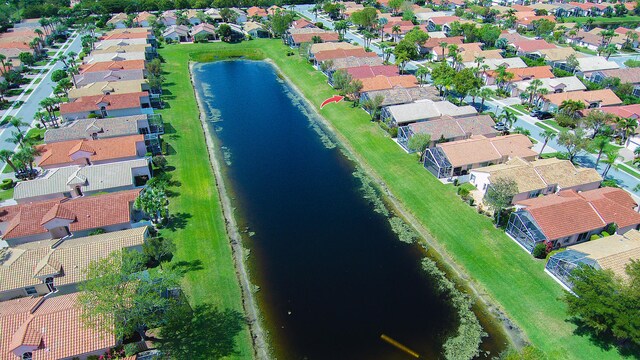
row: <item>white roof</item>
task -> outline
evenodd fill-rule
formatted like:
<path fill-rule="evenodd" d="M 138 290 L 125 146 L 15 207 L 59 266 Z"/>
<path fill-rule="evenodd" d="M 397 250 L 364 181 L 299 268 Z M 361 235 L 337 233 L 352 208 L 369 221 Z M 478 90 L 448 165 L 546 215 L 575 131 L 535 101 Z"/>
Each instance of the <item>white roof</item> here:
<path fill-rule="evenodd" d="M 618 69 L 619 67 L 617 63 L 608 60 L 604 57 L 600 56 L 592 56 L 590 57 L 577 58 L 578 64 L 578 69 L 583 72 L 587 72 L 599 70 Z"/>
<path fill-rule="evenodd" d="M 433 32 L 428 32 L 429 38 L 446 38 L 447 36 L 445 32 L 441 31 L 435 31 Z"/>
<path fill-rule="evenodd" d="M 459 107 L 447 101 L 441 101 L 435 102 L 427 99 L 413 103 L 390 106 L 387 108 L 390 113 L 398 124 L 402 124 L 436 118 L 445 115 L 455 117 L 471 115 L 477 114 L 476 109 L 471 106 L 463 106 Z"/>
<path fill-rule="evenodd" d="M 14 195 L 15 200 L 27 199 L 40 196 L 60 194 L 71 190 L 71 185 L 80 184 L 83 192 L 91 192 L 100 191 L 122 187 L 129 187 L 134 185 L 132 170 L 136 168 L 148 167 L 148 159 L 144 158 L 132 160 L 98 165 L 94 165 L 81 167 L 76 165 L 48 170 L 39 178 L 33 180 L 20 182 L 15 186 Z"/>
<path fill-rule="evenodd" d="M 417 20 L 420 21 L 426 21 L 433 17 L 437 17 L 448 16 L 452 15 L 452 12 L 446 12 L 439 11 L 435 12 L 422 12 L 415 14 Z"/>
<path fill-rule="evenodd" d="M 562 92 L 578 91 L 582 91 L 586 90 L 586 86 L 582 82 L 580 79 L 575 76 L 568 76 L 570 77 L 554 78 L 545 78 L 537 79 L 543 82 L 542 88 L 546 88 L 551 94 L 557 90 L 562 89 Z M 519 90 L 524 91 L 530 84 L 532 80 L 522 80 L 524 81 L 516 82 L 515 84 Z"/>
<path fill-rule="evenodd" d="M 496 70 L 499 66 L 503 65 L 507 68 L 524 68 L 528 67 L 520 57 L 515 57 L 513 58 L 489 59 L 485 59 L 481 65 L 485 64 L 489 66 L 488 70 Z M 477 63 L 473 62 L 468 62 L 464 63 L 464 67 L 470 68 L 477 67 Z"/>

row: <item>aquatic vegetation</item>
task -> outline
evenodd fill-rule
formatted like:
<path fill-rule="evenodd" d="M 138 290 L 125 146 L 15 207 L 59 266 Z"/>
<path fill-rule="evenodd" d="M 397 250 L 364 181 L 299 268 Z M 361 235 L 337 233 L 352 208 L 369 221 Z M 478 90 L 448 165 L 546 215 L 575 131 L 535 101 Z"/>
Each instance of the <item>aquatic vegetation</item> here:
<path fill-rule="evenodd" d="M 405 243 L 412 243 L 418 239 L 418 234 L 402 219 L 396 216 L 389 218 L 388 220 L 393 232 L 397 235 L 399 240 Z"/>

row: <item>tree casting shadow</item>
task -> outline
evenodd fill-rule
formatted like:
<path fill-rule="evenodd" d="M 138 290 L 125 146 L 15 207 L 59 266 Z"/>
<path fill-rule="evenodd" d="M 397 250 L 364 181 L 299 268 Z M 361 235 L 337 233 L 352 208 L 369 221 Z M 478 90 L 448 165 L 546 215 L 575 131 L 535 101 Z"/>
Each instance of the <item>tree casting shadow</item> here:
<path fill-rule="evenodd" d="M 607 333 L 597 334 L 580 319 L 578 318 L 572 318 L 567 320 L 578 327 L 573 331 L 575 335 L 586 337 L 595 345 L 607 351 L 611 350 L 615 348 L 621 356 L 632 359 L 640 359 L 640 346 L 635 345 L 630 342 L 621 343 L 614 337 Z"/>

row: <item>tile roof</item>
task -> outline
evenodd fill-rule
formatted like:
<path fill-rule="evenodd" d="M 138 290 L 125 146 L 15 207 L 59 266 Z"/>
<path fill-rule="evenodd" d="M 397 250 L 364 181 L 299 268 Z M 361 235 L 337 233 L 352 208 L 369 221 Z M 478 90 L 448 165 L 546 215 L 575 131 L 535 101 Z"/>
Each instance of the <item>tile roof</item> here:
<path fill-rule="evenodd" d="M 439 38 L 431 38 L 426 41 L 421 47 L 427 49 L 433 49 L 439 51 L 443 50 L 439 45 L 444 42 L 448 44 L 454 44 L 459 45 L 463 44 L 464 36 L 453 36 L 455 37 Z M 445 52 L 446 54 L 446 49 Z"/>
<path fill-rule="evenodd" d="M 57 205 L 56 214 L 60 211 L 65 219 L 74 214 L 75 218 L 69 225 L 70 232 L 101 228 L 107 226 L 121 224 L 130 222 L 130 205 L 137 197 L 141 190 L 137 189 L 110 194 L 69 199 L 62 199 L 43 201 L 9 206 L 0 208 L 0 223 L 8 223 L 2 235 L 2 239 L 12 239 L 47 233 L 48 232 L 42 225 L 43 220 L 51 218 L 46 217 Z"/>
<path fill-rule="evenodd" d="M 600 70 L 619 69 L 619 65 L 615 62 L 607 60 L 605 57 L 599 56 L 593 56 L 589 57 L 577 58 L 578 64 L 577 70 L 578 69 L 583 72 L 586 72 Z"/>
<path fill-rule="evenodd" d="M 623 68 L 619 69 L 613 69 L 598 71 L 606 77 L 619 78 L 623 83 L 627 83 L 636 84 L 640 83 L 640 69 L 634 68 Z"/>
<path fill-rule="evenodd" d="M 19 246 L 4 249 L 0 258 L 0 292 L 13 290 L 42 284 L 44 279 L 35 277 L 55 277 L 55 286 L 61 286 L 79 283 L 85 279 L 84 270 L 91 261 L 105 258 L 114 251 L 142 245 L 148 234 L 147 227 L 130 229 L 86 237 L 65 239 L 64 241 L 54 240 L 45 241 L 39 247 Z"/>
<path fill-rule="evenodd" d="M 70 89 L 68 93 L 69 99 L 76 99 L 82 97 L 116 93 L 117 94 L 124 94 L 135 93 L 148 90 L 149 86 L 145 79 L 136 79 L 138 80 L 114 81 L 102 81 L 96 82 L 77 88 Z"/>
<path fill-rule="evenodd" d="M 378 55 L 374 52 L 367 52 L 364 48 L 360 48 L 350 49 L 340 49 L 321 51 L 315 54 L 315 60 L 319 62 L 341 58 L 352 57 L 377 57 Z"/>
<path fill-rule="evenodd" d="M 0 303 L 0 333 L 7 335 L 0 338 L 0 352 L 5 360 L 19 358 L 11 353 L 12 349 L 22 346 L 32 351 L 32 360 L 52 360 L 68 358 L 93 352 L 105 350 L 117 344 L 115 336 L 98 330 L 85 328 L 81 320 L 81 311 L 76 305 L 77 293 L 45 298 L 24 298 L 7 301 Z"/>
<path fill-rule="evenodd" d="M 314 27 L 316 26 L 312 23 L 303 18 L 299 18 L 301 19 L 294 20 L 291 25 L 294 28 L 301 28 L 310 27 L 310 26 Z"/>
<path fill-rule="evenodd" d="M 90 152 L 90 159 L 92 162 L 105 161 L 115 161 L 115 160 L 138 156 L 138 151 L 137 144 L 144 141 L 144 135 L 131 135 L 127 136 L 90 140 L 85 139 L 65 141 L 41 145 L 37 146 L 41 154 L 36 160 L 38 166 L 47 166 L 49 167 L 58 165 L 62 166 L 75 162 L 70 156 L 79 151 Z"/>
<path fill-rule="evenodd" d="M 523 68 L 527 68 L 526 64 L 520 57 L 508 58 L 487 58 L 483 60 L 482 65 L 488 65 L 488 71 L 494 70 L 501 66 L 506 66 L 504 67 L 514 69 Z M 464 63 L 466 67 L 472 67 L 477 66 L 477 62 L 473 61 Z M 478 54 L 478 56 L 484 56 L 483 53 Z"/>
<path fill-rule="evenodd" d="M 91 53 L 93 55 L 97 54 L 118 53 L 123 53 L 142 52 L 142 53 L 150 51 L 153 47 L 149 44 L 138 44 L 116 45 L 106 45 L 102 46 L 98 45 Z"/>
<path fill-rule="evenodd" d="M 533 52 L 545 49 L 551 49 L 558 48 L 554 45 L 549 43 L 543 39 L 539 40 L 532 40 L 526 39 L 528 40 L 523 40 L 515 42 L 514 46 L 521 51 L 527 53 Z"/>
<path fill-rule="evenodd" d="M 322 32 L 320 33 L 310 33 L 292 34 L 291 36 L 293 40 L 296 44 L 308 42 L 312 42 L 313 37 L 317 36 L 324 42 L 339 42 L 339 36 L 337 32 Z"/>
<path fill-rule="evenodd" d="M 576 52 L 573 48 L 569 47 L 556 47 L 558 48 L 546 49 L 542 49 L 536 52 L 545 58 L 545 60 L 557 62 L 562 62 L 566 60 L 570 55 L 575 55 L 577 59 L 587 56 L 579 52 Z"/>
<path fill-rule="evenodd" d="M 632 260 L 640 260 L 640 233 L 636 230 L 631 230 L 622 235 L 613 235 L 575 245 L 569 246 L 566 251 L 572 250 L 583 254 L 588 258 L 595 261 L 599 265 L 601 269 L 614 271 L 614 274 L 624 279 L 628 279 L 628 275 L 626 272 L 626 266 Z"/>
<path fill-rule="evenodd" d="M 632 104 L 634 105 L 611 106 L 597 109 L 604 112 L 609 113 L 622 118 L 633 118 L 637 119 L 640 118 L 640 104 Z"/>
<path fill-rule="evenodd" d="M 258 7 L 252 6 L 254 7 L 251 7 L 246 10 L 248 17 L 258 16 L 261 17 L 266 17 L 268 14 L 266 10 Z"/>
<path fill-rule="evenodd" d="M 422 86 L 424 87 L 406 88 L 399 88 L 375 91 L 371 91 L 366 93 L 368 97 L 373 98 L 380 94 L 384 99 L 381 105 L 383 107 L 393 105 L 406 104 L 421 100 L 426 100 L 439 101 L 440 99 L 439 93 L 435 87 L 429 86 Z"/>
<path fill-rule="evenodd" d="M 152 35 L 146 32 L 121 32 L 119 33 L 115 33 L 101 37 L 100 40 L 126 39 L 131 39 L 150 38 L 151 36 Z M 133 29 L 129 29 L 127 30 L 131 30 Z"/>
<path fill-rule="evenodd" d="M 511 135 L 489 138 L 482 136 L 474 136 L 469 139 L 437 144 L 436 146 L 441 148 L 447 157 L 452 166 L 457 167 L 470 164 L 475 164 L 487 162 L 504 161 L 514 157 L 533 158 L 538 154 L 530 149 L 534 146 L 526 136 L 519 134 L 511 134 Z"/>
<path fill-rule="evenodd" d="M 205 32 L 209 34 L 215 34 L 215 28 L 213 25 L 206 23 L 202 23 L 195 26 L 191 29 L 191 34 L 195 35 L 200 33 Z"/>
<path fill-rule="evenodd" d="M 145 70 L 145 60 L 124 60 L 122 61 L 113 61 L 97 62 L 90 64 L 81 64 L 78 71 L 82 74 L 90 72 L 96 72 L 124 70 Z"/>
<path fill-rule="evenodd" d="M 476 135 L 491 136 L 495 136 L 500 133 L 492 127 L 496 124 L 489 115 L 479 115 L 459 118 L 455 118 L 448 116 L 443 116 L 439 118 L 410 124 L 408 126 L 414 134 L 429 134 L 433 142 L 443 138 L 447 140 L 463 137 L 468 137 Z"/>
<path fill-rule="evenodd" d="M 134 115 L 132 116 L 105 118 L 83 119 L 78 119 L 74 121 L 68 121 L 58 128 L 50 128 L 45 131 L 44 138 L 44 143 L 48 143 L 72 140 L 91 139 L 94 133 L 98 139 L 103 138 L 126 136 L 139 134 L 139 127 L 138 122 L 147 122 L 147 115 Z"/>
<path fill-rule="evenodd" d="M 132 70 L 112 70 L 89 72 L 85 72 L 78 75 L 73 75 L 77 86 L 82 87 L 96 82 L 111 81 L 109 82 L 120 81 L 141 80 L 145 77 L 143 69 L 136 69 Z"/>
<path fill-rule="evenodd" d="M 101 104 L 105 106 L 107 110 L 125 109 L 136 108 L 140 108 L 142 103 L 141 98 L 150 96 L 145 90 L 144 92 L 138 92 L 123 94 L 102 95 L 88 96 L 81 97 L 72 102 L 60 104 L 60 112 L 62 115 L 81 112 L 99 111 Z"/>
<path fill-rule="evenodd" d="M 349 68 L 345 71 L 351 75 L 353 79 L 359 79 L 370 78 L 375 77 L 379 75 L 386 76 L 394 76 L 398 75 L 398 69 L 396 66 L 388 65 L 381 65 L 379 66 L 363 66 L 359 67 Z"/>
<path fill-rule="evenodd" d="M 537 78 L 543 83 L 538 87 L 541 89 L 543 88 L 549 91 L 550 94 L 557 90 L 562 90 L 563 92 L 582 91 L 586 90 L 587 88 L 579 78 L 575 76 L 567 76 L 569 77 L 555 78 Z M 513 83 L 517 88 L 524 92 L 530 84 L 532 80 L 524 80 Z"/>
<path fill-rule="evenodd" d="M 146 168 L 150 160 L 143 158 L 139 159 L 81 167 L 76 165 L 45 170 L 43 176 L 33 180 L 20 182 L 15 186 L 14 195 L 14 199 L 20 203 L 27 201 L 32 198 L 46 196 L 63 198 L 63 192 L 70 192 L 73 186 L 80 185 L 82 193 L 110 191 L 126 188 L 130 188 L 135 186 L 133 174 L 133 169 Z"/>
<path fill-rule="evenodd" d="M 28 43 L 18 42 L 0 42 L 0 48 L 14 48 L 26 51 L 27 52 L 31 52 L 32 50 L 29 45 Z"/>
<path fill-rule="evenodd" d="M 518 205 L 525 206 L 525 210 L 531 214 L 542 231 L 548 239 L 552 240 L 599 229 L 613 223 L 617 224 L 619 228 L 640 224 L 640 214 L 632 210 L 636 205 L 630 195 L 623 190 L 615 188 L 601 188 L 577 193 L 572 190 L 565 190 L 558 193 L 538 198 L 529 199 L 517 202 Z"/>
<path fill-rule="evenodd" d="M 398 125 L 419 121 L 437 118 L 444 115 L 455 117 L 462 117 L 477 114 L 477 110 L 471 106 L 457 106 L 448 101 L 442 101 L 423 100 L 412 103 L 391 106 L 387 107 L 387 111 L 393 116 Z"/>
<path fill-rule="evenodd" d="M 555 16 L 551 15 L 542 16 L 538 16 L 532 15 L 534 16 L 526 16 L 519 18 L 516 22 L 517 24 L 522 25 L 527 25 L 531 24 L 536 21 L 544 19 L 548 20 L 554 23 L 556 22 L 556 20 Z"/>
<path fill-rule="evenodd" d="M 561 105 L 562 102 L 566 100 L 573 100 L 584 101 L 588 107 L 590 103 L 598 103 L 602 106 L 618 105 L 623 101 L 619 99 L 611 89 L 603 89 L 601 90 L 583 91 L 577 91 L 565 93 L 548 94 L 543 96 L 544 99 L 557 106 Z"/>
<path fill-rule="evenodd" d="M 483 57 L 485 58 L 484 62 L 488 64 L 492 61 L 499 63 L 508 63 L 512 60 L 503 59 L 501 54 L 502 50 L 474 50 L 470 49 L 461 52 L 460 54 L 463 63 L 467 63 L 475 61 L 476 57 Z M 516 63 L 520 65 L 519 61 L 515 60 L 515 64 Z"/>
<path fill-rule="evenodd" d="M 428 20 L 436 25 L 443 25 L 451 23 L 456 21 L 460 21 L 461 20 L 459 17 L 455 16 L 440 16 L 436 17 L 432 17 Z"/>
<path fill-rule="evenodd" d="M 553 78 L 555 77 L 551 70 L 550 66 L 545 65 L 545 66 L 528 67 L 520 68 L 507 68 L 506 71 L 510 73 L 514 74 L 512 81 L 516 82 L 519 81 L 531 79 L 536 79 Z M 495 71 L 487 71 L 487 76 L 493 77 L 496 75 Z"/>
<path fill-rule="evenodd" d="M 391 89 L 396 87 L 409 88 L 418 86 L 417 79 L 412 75 L 404 75 L 390 76 L 378 75 L 374 77 L 364 78 L 358 79 L 362 82 L 363 86 L 361 91 L 363 92 L 381 90 Z"/>
<path fill-rule="evenodd" d="M 356 67 L 365 66 L 365 65 L 372 66 L 376 66 L 383 65 L 383 61 L 381 58 L 376 56 L 377 57 L 361 58 L 355 57 L 351 57 L 335 59 L 333 61 L 332 69 L 336 70 L 341 69 Z"/>
<path fill-rule="evenodd" d="M 110 61 L 115 61 L 138 60 L 146 60 L 146 54 L 142 52 L 122 52 L 124 53 L 116 52 L 111 52 L 109 53 L 93 53 L 84 59 L 84 63 L 90 63 Z"/>
<path fill-rule="evenodd" d="M 312 44 L 309 50 L 311 54 L 315 54 L 320 52 L 325 51 L 340 49 L 352 49 L 361 48 L 361 46 L 352 44 L 345 42 L 329 42 L 323 43 Z"/>

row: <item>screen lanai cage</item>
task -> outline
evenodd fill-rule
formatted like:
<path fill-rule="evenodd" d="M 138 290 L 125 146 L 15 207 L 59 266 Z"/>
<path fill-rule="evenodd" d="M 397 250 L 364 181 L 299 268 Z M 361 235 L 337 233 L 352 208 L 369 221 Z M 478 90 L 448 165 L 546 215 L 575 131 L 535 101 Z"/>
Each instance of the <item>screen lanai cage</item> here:
<path fill-rule="evenodd" d="M 588 265 L 597 269 L 599 266 L 595 260 L 589 258 L 587 254 L 575 250 L 570 249 L 556 253 L 552 256 L 551 256 L 545 267 L 546 270 L 554 276 L 566 286 L 570 288 L 572 287 L 571 276 L 572 271 L 582 265 Z"/>
<path fill-rule="evenodd" d="M 530 252 L 532 252 L 536 244 L 545 241 L 546 237 L 539 228 L 535 221 L 527 211 L 520 210 L 511 214 L 507 226 L 506 232 L 513 237 L 513 238 Z"/>

